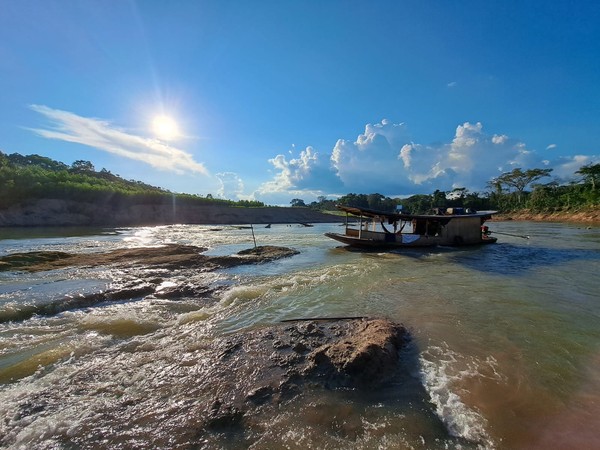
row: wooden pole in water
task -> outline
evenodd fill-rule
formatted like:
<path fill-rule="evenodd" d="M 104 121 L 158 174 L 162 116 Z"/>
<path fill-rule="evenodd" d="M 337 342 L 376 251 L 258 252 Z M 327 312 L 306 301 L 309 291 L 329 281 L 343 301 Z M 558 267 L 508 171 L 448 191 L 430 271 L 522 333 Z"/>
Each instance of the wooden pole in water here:
<path fill-rule="evenodd" d="M 251 223 L 251 229 L 254 243 L 254 247 L 257 248 L 255 236 L 253 226 Z"/>

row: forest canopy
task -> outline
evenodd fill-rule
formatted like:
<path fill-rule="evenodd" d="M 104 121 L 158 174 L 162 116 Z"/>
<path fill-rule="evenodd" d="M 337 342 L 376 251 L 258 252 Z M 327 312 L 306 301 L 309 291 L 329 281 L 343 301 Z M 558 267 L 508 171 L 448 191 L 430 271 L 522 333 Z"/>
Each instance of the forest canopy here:
<path fill-rule="evenodd" d="M 24 156 L 17 153 L 6 155 L 0 151 L 0 208 L 6 208 L 24 201 L 43 199 L 61 199 L 102 204 L 109 203 L 116 205 L 143 204 L 159 205 L 172 203 L 174 199 L 181 205 L 219 205 L 252 207 L 265 206 L 261 201 L 233 201 L 213 198 L 210 194 L 205 197 L 191 194 L 175 193 L 134 180 L 126 180 L 103 168 L 98 172 L 90 161 L 78 160 L 69 165 L 36 154 Z"/>

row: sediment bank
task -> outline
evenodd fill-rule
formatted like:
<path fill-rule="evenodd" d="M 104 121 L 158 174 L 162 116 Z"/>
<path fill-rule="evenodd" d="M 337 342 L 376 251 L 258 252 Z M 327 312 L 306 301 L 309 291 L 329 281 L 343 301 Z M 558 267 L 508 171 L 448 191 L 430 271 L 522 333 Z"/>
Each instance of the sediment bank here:
<path fill-rule="evenodd" d="M 561 222 L 568 222 L 600 225 L 600 208 L 590 208 L 581 210 L 571 211 L 541 212 L 535 212 L 527 210 L 523 210 L 510 213 L 503 213 L 493 216 L 493 220 L 498 221 L 516 220 L 523 221 Z"/>
<path fill-rule="evenodd" d="M 24 203 L 0 210 L 0 227 L 78 226 L 143 226 L 177 224 L 205 224 L 209 225 L 246 224 L 325 223 L 339 222 L 343 220 L 338 216 L 318 212 L 307 208 L 297 207 L 236 207 L 216 205 L 179 206 L 175 203 L 168 205 L 139 204 L 122 206 L 107 204 L 99 204 L 52 199 L 47 199 Z"/>

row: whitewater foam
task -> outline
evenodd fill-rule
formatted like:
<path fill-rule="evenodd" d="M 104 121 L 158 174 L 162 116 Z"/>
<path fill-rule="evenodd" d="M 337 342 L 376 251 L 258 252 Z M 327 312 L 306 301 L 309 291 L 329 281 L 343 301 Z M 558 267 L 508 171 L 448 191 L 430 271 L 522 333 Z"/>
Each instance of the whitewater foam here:
<path fill-rule="evenodd" d="M 419 361 L 420 369 L 419 376 L 430 398 L 431 403 L 435 406 L 435 412 L 452 436 L 463 438 L 486 449 L 494 449 L 495 445 L 487 431 L 487 420 L 478 412 L 464 403 L 459 394 L 454 390 L 457 383 L 466 379 L 480 376 L 479 369 L 480 363 L 473 358 L 467 358 L 453 351 L 446 344 L 442 346 L 431 346 L 419 355 Z M 493 364 L 493 360 L 487 360 L 485 364 Z"/>

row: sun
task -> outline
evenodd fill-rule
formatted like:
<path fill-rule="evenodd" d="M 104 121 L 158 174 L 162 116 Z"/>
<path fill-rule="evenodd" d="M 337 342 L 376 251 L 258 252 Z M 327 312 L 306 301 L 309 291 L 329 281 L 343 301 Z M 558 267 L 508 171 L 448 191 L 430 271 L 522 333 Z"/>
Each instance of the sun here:
<path fill-rule="evenodd" d="M 180 135 L 178 126 L 174 119 L 168 116 L 164 115 L 157 115 L 153 120 L 152 125 L 152 129 L 155 135 L 159 138 L 165 140 L 171 140 L 176 139 Z"/>

